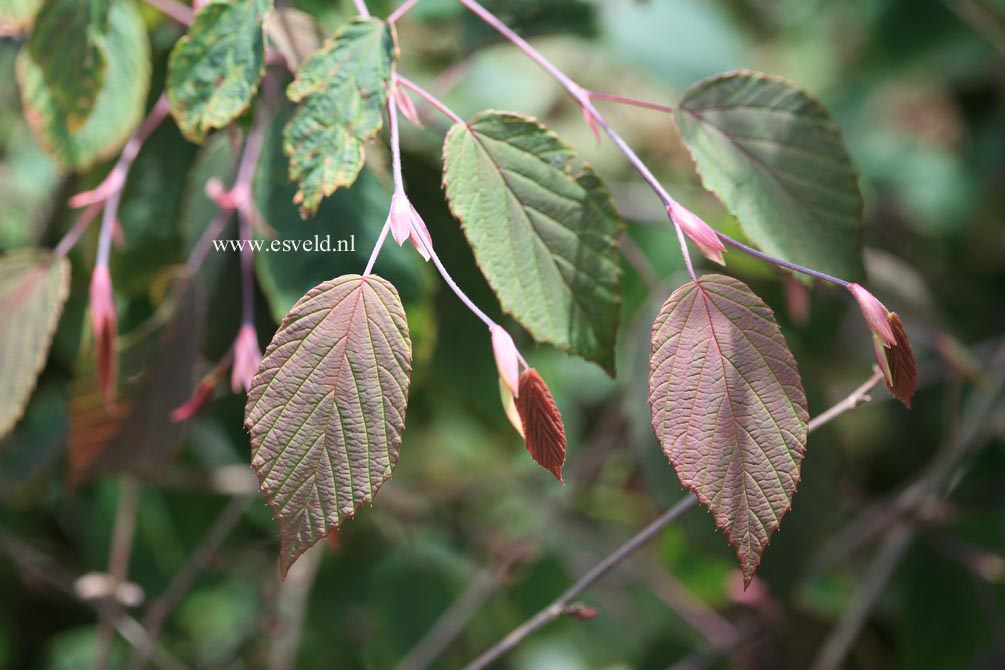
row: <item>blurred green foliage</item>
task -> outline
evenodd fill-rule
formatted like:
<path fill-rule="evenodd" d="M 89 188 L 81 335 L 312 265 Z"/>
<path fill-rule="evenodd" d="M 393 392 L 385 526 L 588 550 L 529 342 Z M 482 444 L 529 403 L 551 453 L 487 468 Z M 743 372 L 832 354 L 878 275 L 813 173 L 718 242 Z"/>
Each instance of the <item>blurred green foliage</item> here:
<path fill-rule="evenodd" d="M 839 122 L 860 174 L 866 201 L 866 265 L 875 294 L 903 315 L 922 369 L 921 388 L 909 413 L 877 389 L 871 402 L 811 436 L 795 506 L 766 552 L 754 590 L 740 593 L 734 556 L 706 513 L 692 510 L 632 562 L 582 597 L 601 614 L 590 621 L 560 620 L 513 651 L 497 668 L 662 670 L 687 657 L 711 668 L 806 668 L 853 603 L 878 546 L 875 536 L 853 550 L 843 529 L 914 481 L 962 433 L 977 431 L 980 445 L 955 469 L 948 501 L 923 513 L 918 532 L 884 585 L 847 658 L 846 668 L 924 670 L 1005 667 L 1005 416 L 999 396 L 984 415 L 968 410 L 1002 380 L 991 362 L 1005 340 L 1005 4 L 989 0 L 595 0 L 496 0 L 491 5 L 585 87 L 671 103 L 696 79 L 740 66 L 786 76 L 818 96 Z M 646 390 L 650 323 L 661 301 L 685 279 L 673 234 L 658 203 L 607 140 L 597 143 L 557 84 L 449 0 L 424 0 L 398 25 L 402 73 L 439 92 L 462 116 L 489 107 L 536 115 L 582 152 L 607 182 L 629 226 L 628 239 L 649 261 L 627 263 L 616 381 L 595 366 L 518 337 L 518 345 L 549 382 L 566 422 L 570 448 L 564 489 L 532 462 L 502 413 L 491 349 L 483 327 L 408 249 L 385 248 L 376 269 L 396 283 L 408 311 L 416 352 L 407 428 L 395 477 L 332 543 L 322 543 L 285 586 L 278 583 L 276 528 L 260 496 L 200 573 L 159 636 L 167 652 L 194 668 L 382 669 L 395 667 L 457 598 L 486 579 L 496 583 L 431 668 L 458 668 L 533 613 L 683 493 L 650 430 Z M 73 251 L 74 284 L 48 364 L 24 419 L 0 449 L 0 668 L 88 668 L 97 645 L 94 610 L 45 584 L 23 561 L 10 561 L 11 537 L 45 553 L 74 575 L 105 570 L 120 480 L 104 477 L 75 490 L 67 484 L 67 402 L 79 356 L 89 356 L 83 322 L 96 226 Z M 154 601 L 195 551 L 233 491 L 251 491 L 242 397 L 222 391 L 189 425 L 184 448 L 173 466 L 143 484 L 129 577 Z M 207 176 L 232 170 L 233 138 L 224 130 L 201 149 L 185 143 L 170 122 L 149 140 L 133 169 L 120 213 L 126 244 L 112 254 L 124 330 L 142 323 L 158 306 L 150 284 L 161 269 L 182 261 L 213 213 L 201 190 Z M 374 150 L 360 183 L 326 202 L 315 220 L 300 221 L 274 136 L 258 169 L 257 198 L 266 220 L 282 237 L 356 236 L 357 254 L 260 257 L 259 329 L 264 345 L 285 309 L 308 287 L 333 275 L 361 271 L 387 210 L 390 181 L 383 147 Z M 0 249 L 54 244 L 74 220 L 65 199 L 104 177 L 108 162 L 82 174 L 63 174 L 31 138 L 20 108 L 13 63 L 24 41 L 0 40 Z M 812 415 L 828 407 L 869 376 L 872 357 L 865 328 L 845 297 L 817 287 L 808 322 L 792 315 L 779 274 L 732 251 L 726 263 L 774 308 L 802 372 Z M 454 278 L 491 316 L 503 317 L 442 197 L 438 154 L 445 123 L 431 116 L 424 129 L 403 128 L 406 182 Z M 719 203 L 703 193 L 669 116 L 604 103 L 604 112 L 680 200 L 731 235 L 737 227 Z M 207 289 L 206 367 L 222 355 L 239 326 L 237 255 L 212 252 L 201 272 Z M 668 581 L 696 599 L 684 611 L 713 608 L 747 640 L 741 653 L 723 654 L 668 601 Z M 167 52 L 181 31 L 144 5 L 153 52 L 152 102 L 161 91 Z M 351 13 L 350 2 L 296 1 L 329 32 Z M 118 639 L 110 667 L 124 668 L 132 649 Z M 283 640 L 300 633 L 282 666 Z M 371 2 L 373 13 L 385 16 L 394 3 Z"/>

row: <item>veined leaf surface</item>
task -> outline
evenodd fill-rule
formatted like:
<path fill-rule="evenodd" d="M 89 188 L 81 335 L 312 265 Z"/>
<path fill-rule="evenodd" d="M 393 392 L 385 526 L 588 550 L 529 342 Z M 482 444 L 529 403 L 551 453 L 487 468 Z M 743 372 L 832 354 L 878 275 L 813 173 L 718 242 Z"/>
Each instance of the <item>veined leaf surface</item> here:
<path fill-rule="evenodd" d="M 577 159 L 576 153 L 536 120 L 510 113 L 484 112 L 451 129 L 444 144 L 444 185 L 453 214 L 459 219 L 479 265 L 503 306 L 537 339 L 593 361 L 614 374 L 614 350 L 620 310 L 618 236 L 624 226 L 605 187 L 592 170 Z"/>
<path fill-rule="evenodd" d="M 268 347 L 248 394 L 245 424 L 251 435 L 253 466 L 280 526 L 281 553 L 280 564 L 283 575 L 300 555 L 365 504 L 370 504 L 379 487 L 389 478 L 398 459 L 411 369 L 411 346 L 405 314 L 396 290 L 388 281 L 376 276 L 347 275 L 322 283 L 303 296 L 286 317 Z"/>
<path fill-rule="evenodd" d="M 724 275 L 709 275 L 678 288 L 664 304 L 653 326 L 649 390 L 653 429 L 683 485 L 694 492 L 710 510 L 736 551 L 746 583 L 750 582 L 772 534 L 791 505 L 799 477 L 808 428 L 806 401 L 797 367 L 770 309 L 744 283 Z"/>
<path fill-rule="evenodd" d="M 247 109 L 257 89 L 265 67 L 264 20 L 272 5 L 271 0 L 219 0 L 205 5 L 198 13 L 186 35 L 179 39 L 170 54 L 166 89 L 171 112 L 183 134 L 191 141 L 201 143 L 212 129 L 225 127 Z"/>
<path fill-rule="evenodd" d="M 300 205 L 302 215 L 306 217 L 315 213 L 322 199 L 341 187 L 352 185 L 363 166 L 365 143 L 381 130 L 395 54 L 390 28 L 381 20 L 360 18 L 346 24 L 301 66 L 296 79 L 287 89 L 288 98 L 301 104 L 284 131 L 284 150 L 290 158 L 289 177 L 300 185 L 293 201 Z"/>
<path fill-rule="evenodd" d="M 747 236 L 764 251 L 795 263 L 852 280 L 862 276 L 862 201 L 856 173 L 838 128 L 822 105 L 794 85 L 781 79 L 751 72 L 737 72 L 704 80 L 691 87 L 681 100 L 676 115 L 680 132 L 696 163 L 705 186 L 717 195 L 736 217 Z"/>

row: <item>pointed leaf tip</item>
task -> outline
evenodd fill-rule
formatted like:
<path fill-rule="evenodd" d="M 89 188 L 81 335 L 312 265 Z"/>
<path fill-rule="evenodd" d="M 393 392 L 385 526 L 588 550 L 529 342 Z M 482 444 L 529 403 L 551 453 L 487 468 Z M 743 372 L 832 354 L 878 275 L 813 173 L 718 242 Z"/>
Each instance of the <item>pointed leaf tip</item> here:
<path fill-rule="evenodd" d="M 521 373 L 519 381 L 519 395 L 516 399 L 516 406 L 524 431 L 524 437 L 528 451 L 536 462 L 554 475 L 559 482 L 564 483 L 562 474 L 566 453 L 566 437 L 560 413 L 546 384 L 535 369 L 530 368 Z"/>
<path fill-rule="evenodd" d="M 370 504 L 382 484 L 390 477 L 398 459 L 404 422 L 411 368 L 411 346 L 405 314 L 397 292 L 389 282 L 377 276 L 346 275 L 317 285 L 300 299 L 285 318 L 269 346 L 249 389 L 245 420 L 252 442 L 252 465 L 280 527 L 281 552 L 280 565 L 283 576 L 297 558 L 365 504 Z"/>
<path fill-rule="evenodd" d="M 723 529 L 740 562 L 746 584 L 750 582 L 770 538 L 789 509 L 799 476 L 807 436 L 808 410 L 797 367 L 770 309 L 742 281 L 712 274 L 678 288 L 664 304 L 653 326 L 649 389 L 653 429 L 680 480 L 712 512 L 716 525 Z"/>

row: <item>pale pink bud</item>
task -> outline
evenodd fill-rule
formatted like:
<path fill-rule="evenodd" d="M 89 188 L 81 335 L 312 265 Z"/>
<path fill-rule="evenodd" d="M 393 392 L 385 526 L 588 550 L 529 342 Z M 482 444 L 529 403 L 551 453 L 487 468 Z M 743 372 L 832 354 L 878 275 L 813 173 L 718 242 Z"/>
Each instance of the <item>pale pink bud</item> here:
<path fill-rule="evenodd" d="M 889 321 L 889 312 L 875 296 L 858 284 L 854 283 L 848 285 L 849 290 L 857 301 L 869 328 L 880 340 L 886 347 L 896 346 L 896 339 Z"/>
<path fill-rule="evenodd" d="M 90 285 L 90 311 L 92 331 L 95 343 L 96 361 L 96 371 L 99 385 L 104 392 L 106 405 L 110 407 L 114 405 L 117 381 L 117 369 L 118 365 L 116 341 L 117 337 L 117 314 L 108 266 L 98 265 L 93 272 Z"/>
<path fill-rule="evenodd" d="M 519 397 L 519 355 L 511 337 L 501 326 L 493 325 L 490 329 L 494 355 L 499 376 L 503 383 L 514 397 Z"/>
<path fill-rule="evenodd" d="M 594 117 L 584 106 L 582 112 L 584 120 L 590 130 L 598 143 L 601 141 L 601 136 Z"/>
<path fill-rule="evenodd" d="M 212 177 L 206 183 L 204 189 L 206 195 L 218 205 L 221 209 L 228 210 L 232 210 L 236 209 L 236 203 L 232 195 L 218 178 Z"/>
<path fill-rule="evenodd" d="M 402 192 L 396 191 L 393 195 L 388 219 L 390 223 L 392 235 L 400 247 L 410 236 L 411 226 L 411 219 L 413 210 L 406 195 Z"/>
<path fill-rule="evenodd" d="M 668 215 L 677 223 L 685 234 L 699 249 L 705 257 L 721 265 L 725 265 L 722 254 L 726 249 L 714 230 L 696 214 L 676 202 L 672 202 L 667 208 Z"/>
<path fill-rule="evenodd" d="M 394 86 L 394 92 L 395 102 L 402 115 L 414 125 L 421 128 L 422 124 L 420 120 L 415 106 L 408 93 L 399 86 Z"/>
<path fill-rule="evenodd" d="M 409 204 L 411 215 L 411 223 L 409 236 L 412 242 L 424 260 L 429 261 L 431 257 L 430 252 L 426 249 L 432 249 L 432 243 L 430 235 L 426 226 L 422 218 L 411 204 Z"/>
<path fill-rule="evenodd" d="M 231 385 L 233 392 L 238 393 L 242 388 L 247 391 L 250 387 L 253 376 L 257 371 L 262 359 L 262 355 L 259 347 L 257 334 L 253 326 L 247 325 L 242 325 L 234 344 L 234 359 L 231 377 Z"/>

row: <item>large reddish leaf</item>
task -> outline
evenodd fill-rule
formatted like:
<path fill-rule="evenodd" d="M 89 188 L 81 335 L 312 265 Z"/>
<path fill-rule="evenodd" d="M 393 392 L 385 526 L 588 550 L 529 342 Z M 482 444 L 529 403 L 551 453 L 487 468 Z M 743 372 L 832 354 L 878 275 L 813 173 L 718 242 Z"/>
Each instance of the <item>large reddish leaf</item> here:
<path fill-rule="evenodd" d="M 751 581 L 768 541 L 789 508 L 799 479 L 807 432 L 808 413 L 798 369 L 770 309 L 742 281 L 719 275 L 709 275 L 681 287 L 665 302 L 653 326 L 650 368 L 650 398 L 653 427 L 682 484 L 712 511 L 717 526 L 723 529 L 738 555 L 746 583 Z"/>
<path fill-rule="evenodd" d="M 918 373 L 912 348 L 901 319 L 896 313 L 891 313 L 888 318 L 896 340 L 896 346 L 886 349 L 886 353 L 890 375 L 886 380 L 889 391 L 909 409 L 911 405 L 911 399 L 917 387 Z"/>
<path fill-rule="evenodd" d="M 531 368 L 524 371 L 519 378 L 519 395 L 516 399 L 516 405 L 528 451 L 535 461 L 562 482 L 562 471 L 566 455 L 566 437 L 561 416 L 550 390 L 535 369 Z"/>
<path fill-rule="evenodd" d="M 281 553 L 280 564 L 283 575 L 301 554 L 356 512 L 361 505 L 370 503 L 383 482 L 389 479 L 399 456 L 411 367 L 411 346 L 406 319 L 398 294 L 391 284 L 378 276 L 346 275 L 320 284 L 303 296 L 286 316 L 269 346 L 249 391 L 245 423 L 252 437 L 252 464 L 280 526 Z"/>

